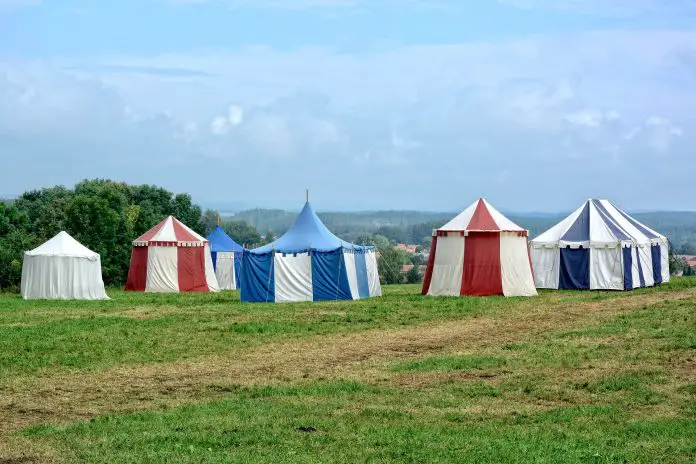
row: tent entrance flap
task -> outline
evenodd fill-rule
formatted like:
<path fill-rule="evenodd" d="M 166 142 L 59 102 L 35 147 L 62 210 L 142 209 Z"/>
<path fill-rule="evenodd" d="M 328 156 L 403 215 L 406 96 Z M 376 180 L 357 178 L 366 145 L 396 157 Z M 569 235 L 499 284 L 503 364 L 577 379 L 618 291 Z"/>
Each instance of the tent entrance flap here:
<path fill-rule="evenodd" d="M 590 250 L 586 248 L 579 248 L 573 249 L 568 247 L 560 249 L 560 262 L 559 285 L 559 289 L 580 290 L 590 290 L 590 278 L 589 274 L 590 268 Z"/>

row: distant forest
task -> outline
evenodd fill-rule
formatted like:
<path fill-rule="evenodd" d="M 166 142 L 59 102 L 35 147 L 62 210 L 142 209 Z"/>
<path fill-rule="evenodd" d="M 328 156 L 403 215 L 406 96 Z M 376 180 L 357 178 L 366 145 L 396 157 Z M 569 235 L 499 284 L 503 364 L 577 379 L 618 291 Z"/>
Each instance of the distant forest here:
<path fill-rule="evenodd" d="M 335 234 L 348 241 L 359 242 L 369 236 L 382 235 L 395 242 L 428 245 L 432 229 L 441 226 L 458 213 L 452 212 L 389 211 L 367 211 L 365 212 L 321 212 L 317 214 Z M 687 254 L 696 254 L 696 212 L 643 212 L 631 214 L 634 218 L 668 237 L 678 253 Z M 236 221 L 244 221 L 255 228 L 262 234 L 271 233 L 278 236 L 286 231 L 298 213 L 272 209 L 254 209 L 240 212 L 226 218 Z M 535 237 L 561 220 L 568 214 L 535 214 L 523 215 L 511 213 L 507 216 L 513 221 L 530 231 L 530 236 Z"/>

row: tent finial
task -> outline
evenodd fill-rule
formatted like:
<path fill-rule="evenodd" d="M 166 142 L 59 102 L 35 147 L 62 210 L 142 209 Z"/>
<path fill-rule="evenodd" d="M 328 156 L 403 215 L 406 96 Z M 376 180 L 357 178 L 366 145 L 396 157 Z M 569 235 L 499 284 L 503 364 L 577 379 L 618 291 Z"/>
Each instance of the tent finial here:
<path fill-rule="evenodd" d="M 220 226 L 221 222 L 221 218 L 219 212 L 217 214 L 217 225 Z"/>
<path fill-rule="evenodd" d="M 306 189 L 306 202 L 310 201 L 309 200 L 309 189 Z"/>

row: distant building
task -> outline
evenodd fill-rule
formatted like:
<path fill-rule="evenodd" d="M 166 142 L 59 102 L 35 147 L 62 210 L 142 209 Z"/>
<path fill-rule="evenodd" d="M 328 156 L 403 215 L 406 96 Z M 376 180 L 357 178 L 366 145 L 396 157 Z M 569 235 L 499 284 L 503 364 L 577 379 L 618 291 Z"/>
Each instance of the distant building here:
<path fill-rule="evenodd" d="M 402 250 L 410 254 L 416 254 L 417 245 L 399 243 L 393 247 Z"/>

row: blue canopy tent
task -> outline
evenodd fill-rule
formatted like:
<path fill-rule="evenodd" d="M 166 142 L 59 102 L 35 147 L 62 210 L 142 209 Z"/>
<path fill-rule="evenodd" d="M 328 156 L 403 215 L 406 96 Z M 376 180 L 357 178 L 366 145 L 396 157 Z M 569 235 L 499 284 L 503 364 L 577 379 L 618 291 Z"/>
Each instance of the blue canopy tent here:
<path fill-rule="evenodd" d="M 239 288 L 240 282 L 240 274 L 244 252 L 244 248 L 227 235 L 223 229 L 218 225 L 207 237 L 209 244 L 216 276 L 221 290 L 234 290 Z"/>
<path fill-rule="evenodd" d="M 280 302 L 305 301 L 347 300 L 364 298 L 381 295 L 375 248 L 353 245 L 338 238 L 328 230 L 307 202 L 293 224 L 284 235 L 271 243 L 244 253 L 241 277 L 241 300 L 248 302 Z"/>

